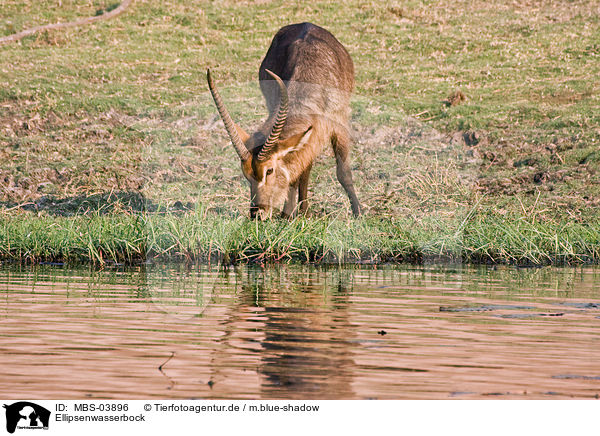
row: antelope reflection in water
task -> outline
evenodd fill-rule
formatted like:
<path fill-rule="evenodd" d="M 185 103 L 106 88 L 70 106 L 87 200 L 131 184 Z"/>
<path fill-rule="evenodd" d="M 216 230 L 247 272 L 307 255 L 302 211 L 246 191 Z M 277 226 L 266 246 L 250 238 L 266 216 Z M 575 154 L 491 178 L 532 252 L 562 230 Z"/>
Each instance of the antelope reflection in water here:
<path fill-rule="evenodd" d="M 221 386 L 235 380 L 239 383 L 260 384 L 260 397 L 303 398 L 307 397 L 323 399 L 353 398 L 351 368 L 354 364 L 350 350 L 353 344 L 347 339 L 353 337 L 352 327 L 347 318 L 348 297 L 351 292 L 351 283 L 341 274 L 326 275 L 290 273 L 283 267 L 266 270 L 241 267 L 236 272 L 237 292 L 236 303 L 228 306 L 221 321 L 222 333 L 210 362 L 211 370 L 210 385 L 214 387 L 213 394 L 217 394 Z M 251 368 L 232 370 L 233 354 L 241 347 L 246 355 L 250 349 L 256 352 Z"/>

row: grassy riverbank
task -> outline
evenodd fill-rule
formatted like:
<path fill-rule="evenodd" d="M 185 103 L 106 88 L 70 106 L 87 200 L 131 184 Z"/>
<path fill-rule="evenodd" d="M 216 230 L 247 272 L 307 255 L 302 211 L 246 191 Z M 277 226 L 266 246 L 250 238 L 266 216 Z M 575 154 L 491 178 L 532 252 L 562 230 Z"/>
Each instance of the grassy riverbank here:
<path fill-rule="evenodd" d="M 252 261 L 430 261 L 439 256 L 467 262 L 499 262 L 532 264 L 598 262 L 600 190 L 600 18 L 595 0 L 563 2 L 540 0 L 509 5 L 502 1 L 422 1 L 390 2 L 351 0 L 340 2 L 235 1 L 199 2 L 140 0 L 119 18 L 83 27 L 42 33 L 0 47 L 0 260 L 49 261 L 135 262 L 150 257 Z M 274 33 L 284 24 L 309 20 L 330 29 L 348 49 L 355 63 L 357 88 L 352 101 L 353 172 L 359 197 L 367 213 L 359 220 L 349 219 L 348 201 L 335 178 L 334 159 L 328 152 L 316 162 L 310 181 L 311 216 L 291 222 L 254 223 L 248 220 L 248 187 L 206 88 L 205 70 L 210 67 L 232 114 L 248 130 L 262 121 L 266 112 L 256 79 L 258 67 Z M 99 14 L 115 6 L 113 1 L 24 2 L 8 0 L 0 11 L 0 37 L 36 25 Z"/>
<path fill-rule="evenodd" d="M 0 260 L 46 261 L 107 263 L 134 263 L 151 259 L 160 261 L 171 260 L 232 262 L 356 262 L 373 263 L 406 261 L 433 262 L 441 259 L 454 262 L 503 263 L 527 265 L 594 263 L 600 261 L 600 223 L 543 223 L 518 217 L 507 219 L 480 213 L 454 225 L 434 220 L 417 221 L 408 219 L 374 218 L 350 220 L 327 216 L 316 218 L 300 218 L 290 222 L 281 220 L 266 222 L 250 221 L 245 218 L 227 219 L 199 210 L 184 214 L 127 215 L 120 214 L 62 217 L 3 216 L 0 220 Z"/>

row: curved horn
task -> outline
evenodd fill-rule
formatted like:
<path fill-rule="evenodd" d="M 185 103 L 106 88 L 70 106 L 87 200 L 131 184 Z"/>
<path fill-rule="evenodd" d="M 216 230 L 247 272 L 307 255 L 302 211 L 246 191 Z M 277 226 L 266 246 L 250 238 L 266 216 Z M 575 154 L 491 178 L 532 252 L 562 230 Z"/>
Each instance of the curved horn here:
<path fill-rule="evenodd" d="M 236 129 L 236 127 L 223 102 L 215 86 L 210 73 L 210 69 L 207 69 L 207 77 L 208 85 L 216 105 L 218 111 L 224 123 L 226 130 L 230 137 L 234 147 L 242 161 L 245 161 L 250 158 L 250 154 L 240 137 Z"/>
<path fill-rule="evenodd" d="M 266 160 L 270 155 L 274 146 L 277 142 L 287 118 L 288 108 L 288 94 L 287 89 L 281 78 L 266 68 L 265 71 L 275 79 L 280 89 L 280 102 L 277 117 L 272 129 L 261 151 L 258 156 L 258 160 L 261 161 Z"/>

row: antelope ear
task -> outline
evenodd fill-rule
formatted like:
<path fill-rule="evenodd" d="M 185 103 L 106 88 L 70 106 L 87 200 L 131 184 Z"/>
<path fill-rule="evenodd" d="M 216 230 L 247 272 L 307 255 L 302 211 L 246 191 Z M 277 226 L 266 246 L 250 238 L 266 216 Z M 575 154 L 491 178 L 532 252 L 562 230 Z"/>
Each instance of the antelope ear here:
<path fill-rule="evenodd" d="M 284 156 L 289 153 L 299 150 L 307 143 L 311 136 L 313 131 L 311 125 L 307 130 L 301 133 L 292 136 L 280 142 L 278 149 L 281 150 L 282 154 L 281 156 Z"/>
<path fill-rule="evenodd" d="M 250 137 L 250 135 L 242 128 L 236 123 L 234 123 L 234 125 L 239 136 L 242 141 L 242 142 L 246 143 L 246 142 Z"/>

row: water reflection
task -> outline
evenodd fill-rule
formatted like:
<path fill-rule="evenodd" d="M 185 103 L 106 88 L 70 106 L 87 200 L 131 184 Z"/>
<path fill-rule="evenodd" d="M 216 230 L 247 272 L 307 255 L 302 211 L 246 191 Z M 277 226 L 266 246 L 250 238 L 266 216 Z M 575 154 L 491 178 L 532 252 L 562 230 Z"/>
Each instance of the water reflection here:
<path fill-rule="evenodd" d="M 397 266 L 384 268 L 288 266 L 264 268 L 248 266 L 227 267 L 156 265 L 124 270 L 67 269 L 49 266 L 0 268 L 0 362 L 4 373 L 0 388 L 12 398 L 145 398 L 154 397 L 201 398 L 480 398 L 501 396 L 511 398 L 595 397 L 600 391 L 600 364 L 596 356 L 600 343 L 600 270 L 596 268 L 562 268 L 521 269 L 505 267 L 466 267 L 462 265 Z"/>
<path fill-rule="evenodd" d="M 284 389 L 289 392 L 288 398 L 304 398 L 308 396 L 320 398 L 350 398 L 354 396 L 352 388 L 352 327 L 348 320 L 348 299 L 349 291 L 347 278 L 300 271 L 294 273 L 283 267 L 266 273 L 262 270 L 240 270 L 236 276 L 240 285 L 242 295 L 239 301 L 238 313 L 248 308 L 255 308 L 256 330 L 263 333 L 258 341 L 260 358 L 257 367 L 261 380 L 260 384 L 261 396 L 269 398 L 276 396 L 278 391 Z M 240 331 L 244 326 L 233 323 L 227 327 L 229 331 Z M 344 334 L 340 337 L 338 330 L 342 330 Z"/>

